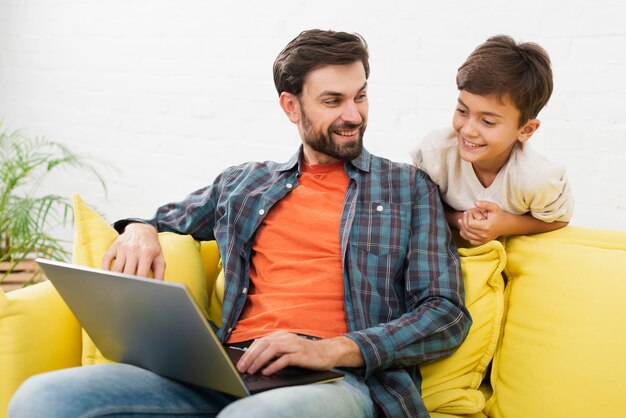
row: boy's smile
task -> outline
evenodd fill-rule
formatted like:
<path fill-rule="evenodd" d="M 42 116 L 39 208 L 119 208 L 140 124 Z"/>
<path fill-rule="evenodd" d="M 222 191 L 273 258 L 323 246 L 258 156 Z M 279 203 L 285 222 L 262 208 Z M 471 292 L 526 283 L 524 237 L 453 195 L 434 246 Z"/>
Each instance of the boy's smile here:
<path fill-rule="evenodd" d="M 453 126 L 457 136 L 459 153 L 462 159 L 471 163 L 478 178 L 485 188 L 492 183 L 500 169 L 504 166 L 517 142 L 525 142 L 539 126 L 539 121 L 535 119 L 528 120 L 522 127 L 518 126 L 520 113 L 507 96 L 499 98 L 495 95 L 482 96 L 461 90 L 458 99 L 458 103 L 453 118 Z"/>

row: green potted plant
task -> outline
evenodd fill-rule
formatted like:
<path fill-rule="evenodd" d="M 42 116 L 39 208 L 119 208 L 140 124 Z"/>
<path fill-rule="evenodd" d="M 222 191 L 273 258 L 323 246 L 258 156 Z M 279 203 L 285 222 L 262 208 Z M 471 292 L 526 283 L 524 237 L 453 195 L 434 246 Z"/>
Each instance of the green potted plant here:
<path fill-rule="evenodd" d="M 43 138 L 30 136 L 21 130 L 7 130 L 0 124 L 0 289 L 9 290 L 40 281 L 41 275 L 34 262 L 35 256 L 64 261 L 68 258 L 69 252 L 64 246 L 65 242 L 52 236 L 49 231 L 55 227 L 65 225 L 72 220 L 71 202 L 65 197 L 43 190 L 42 183 L 53 173 L 63 169 L 76 169 L 87 172 L 96 177 L 106 193 L 105 180 L 85 157 L 75 154 L 63 145 Z"/>

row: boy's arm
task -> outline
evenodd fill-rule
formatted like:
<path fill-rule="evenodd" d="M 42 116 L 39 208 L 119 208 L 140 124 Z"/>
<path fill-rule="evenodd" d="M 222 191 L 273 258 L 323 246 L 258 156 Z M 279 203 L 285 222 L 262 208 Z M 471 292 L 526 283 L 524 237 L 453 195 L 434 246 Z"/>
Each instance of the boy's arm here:
<path fill-rule="evenodd" d="M 555 221 L 550 223 L 537 219 L 528 214 L 520 215 L 512 214 L 504 211 L 495 203 L 483 201 L 476 202 L 476 208 L 465 212 L 459 222 L 460 235 L 474 245 L 480 245 L 504 235 L 526 235 L 552 231 L 566 226 L 568 222 Z"/>
<path fill-rule="evenodd" d="M 464 211 L 458 211 L 449 206 L 443 201 L 445 212 L 446 219 L 451 229 L 456 230 L 460 230 L 460 224 L 463 217 Z"/>

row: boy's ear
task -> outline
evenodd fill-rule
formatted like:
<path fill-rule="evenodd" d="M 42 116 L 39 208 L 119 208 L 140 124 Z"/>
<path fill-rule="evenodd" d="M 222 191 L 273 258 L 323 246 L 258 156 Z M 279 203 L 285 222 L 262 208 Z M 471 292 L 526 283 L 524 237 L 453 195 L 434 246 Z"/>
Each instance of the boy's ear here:
<path fill-rule="evenodd" d="M 518 130 L 518 141 L 524 143 L 536 132 L 540 125 L 540 121 L 537 119 L 530 119 Z"/>
<path fill-rule="evenodd" d="M 291 93 L 285 92 L 280 93 L 279 101 L 280 105 L 284 112 L 292 123 L 296 124 L 299 123 L 301 116 L 300 103 L 297 97 Z"/>

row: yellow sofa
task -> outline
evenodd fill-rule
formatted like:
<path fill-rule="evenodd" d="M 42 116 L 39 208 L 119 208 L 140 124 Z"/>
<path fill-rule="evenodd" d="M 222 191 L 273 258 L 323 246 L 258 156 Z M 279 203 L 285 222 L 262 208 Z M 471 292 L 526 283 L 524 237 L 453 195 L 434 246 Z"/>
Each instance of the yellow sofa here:
<path fill-rule="evenodd" d="M 626 393 L 620 381 L 626 374 L 626 302 L 626 232 L 573 227 L 532 236 L 516 236 L 477 247 L 459 249 L 466 288 L 466 302 L 474 320 L 469 336 L 456 353 L 449 357 L 423 366 L 423 398 L 433 417 L 497 418 L 620 417 L 626 415 Z M 0 294 L 0 418 L 6 417 L 8 402 L 20 383 L 31 375 L 57 369 L 106 362 L 48 281 L 27 288 Z M 223 280 L 217 247 L 214 242 L 197 242 L 187 236 L 163 233 L 159 235 L 167 263 L 166 280 L 175 280 L 188 285 L 202 311 L 214 322 L 220 323 Z M 117 233 L 75 195 L 76 236 L 74 243 L 74 263 L 99 267 L 103 254 Z"/>

